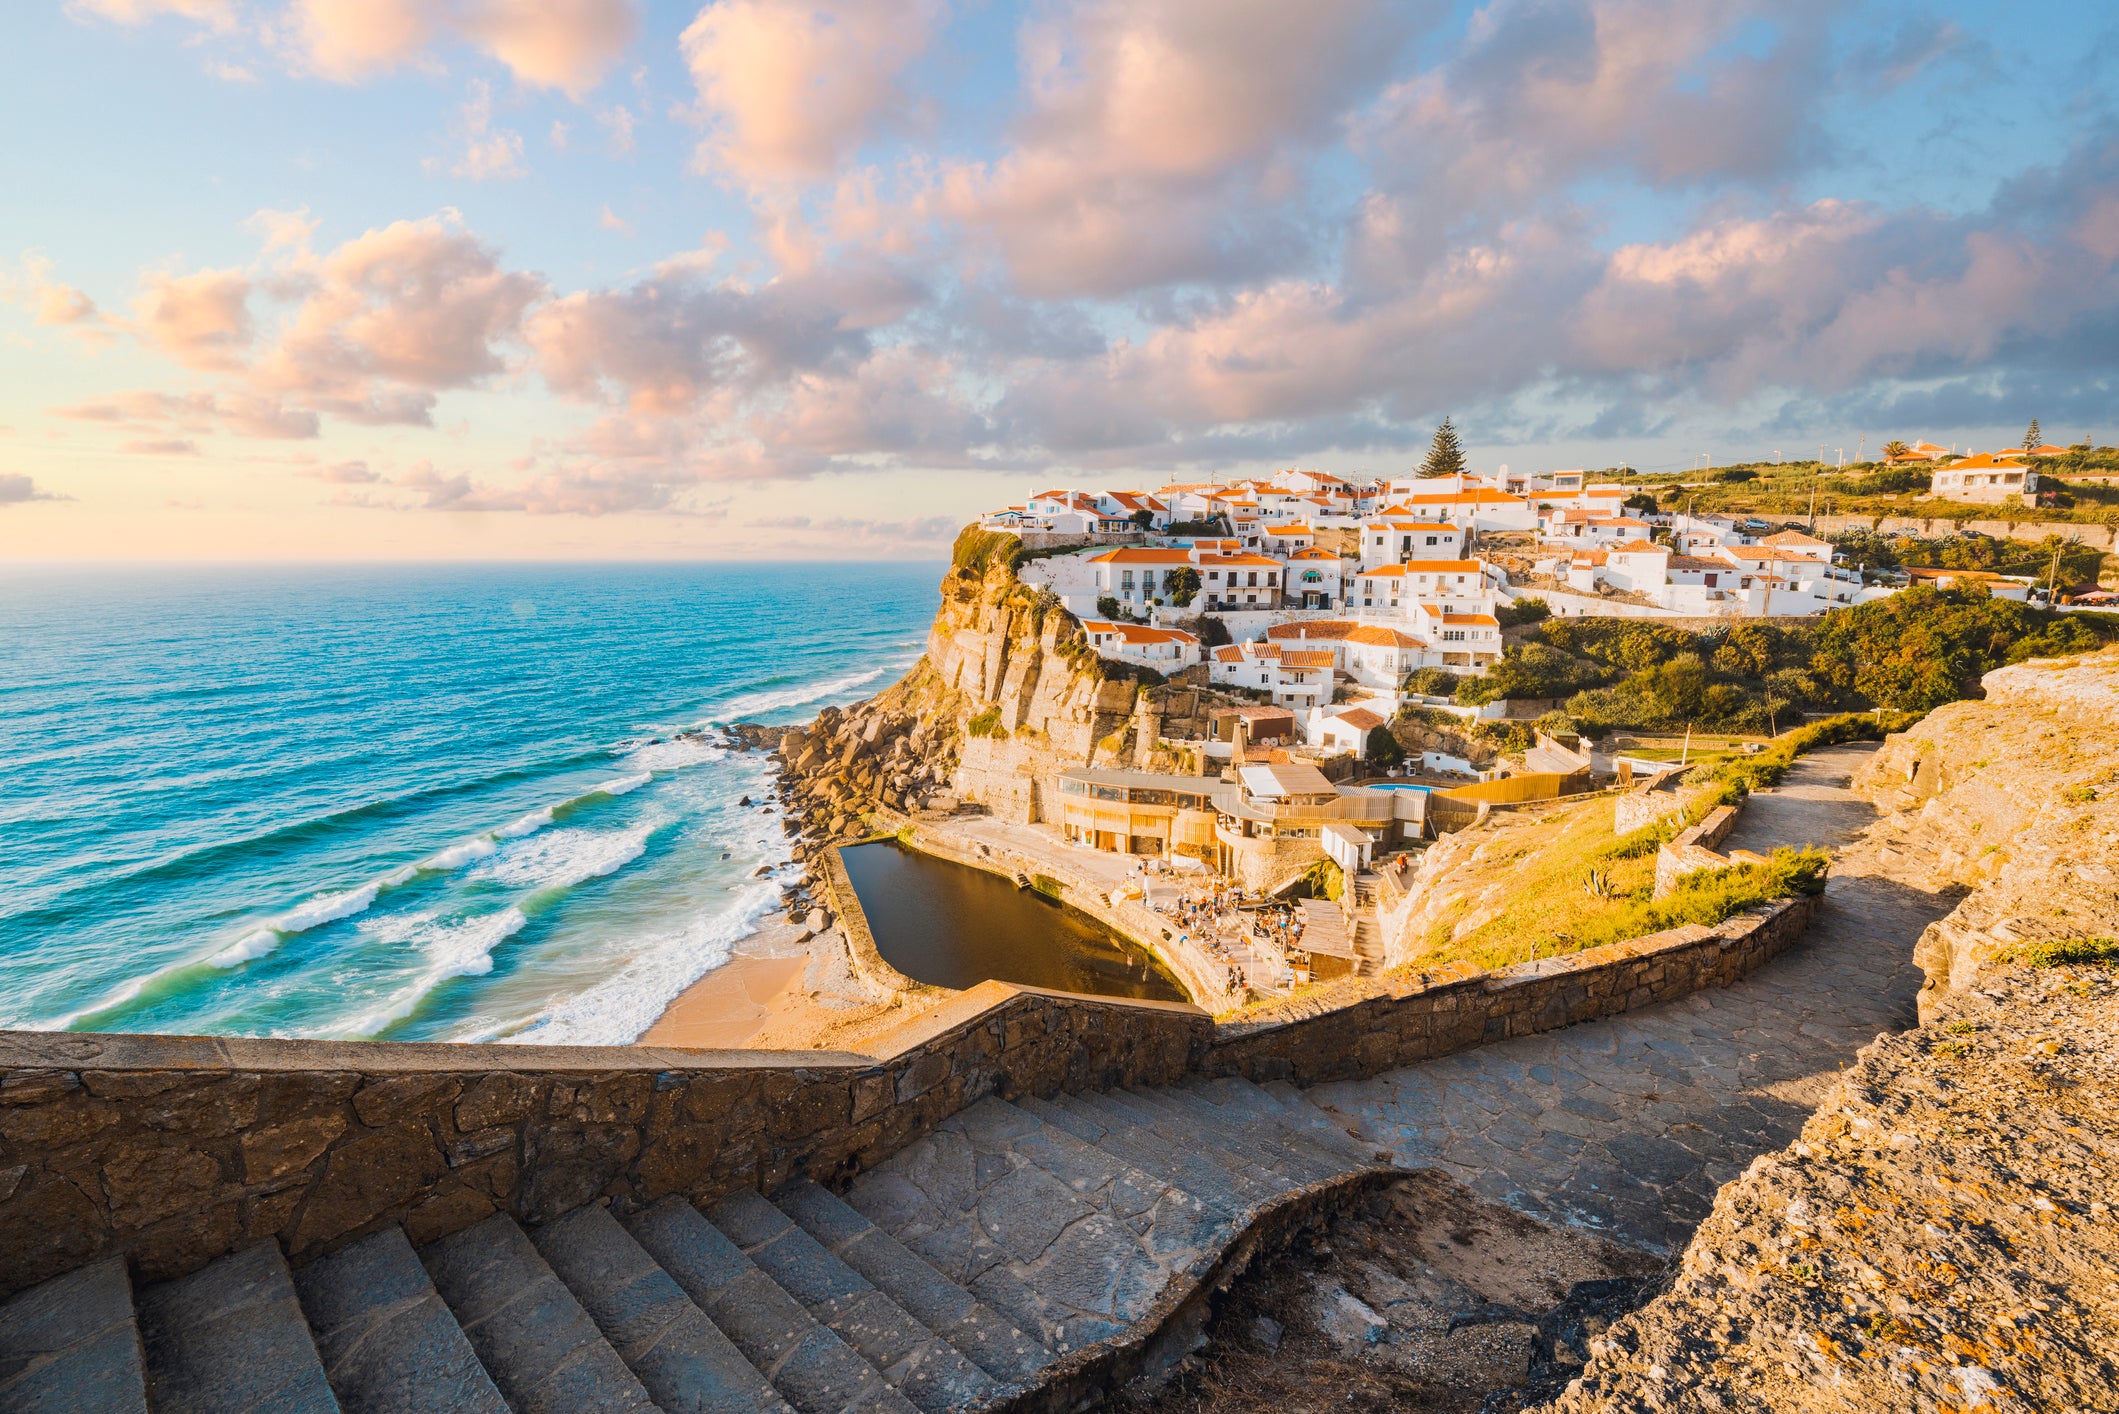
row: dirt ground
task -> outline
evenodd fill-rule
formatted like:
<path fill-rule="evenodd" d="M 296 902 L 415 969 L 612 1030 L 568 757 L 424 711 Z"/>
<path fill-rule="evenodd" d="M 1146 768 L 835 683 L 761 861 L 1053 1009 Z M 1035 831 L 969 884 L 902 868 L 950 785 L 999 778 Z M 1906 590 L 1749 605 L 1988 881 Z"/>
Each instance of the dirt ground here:
<path fill-rule="evenodd" d="M 1247 1271 L 1226 1294 L 1205 1329 L 1205 1342 L 1159 1390 L 1123 1390 L 1106 1406 L 1120 1414 L 1305 1414 L 1309 1411 L 1519 1411 L 1552 1397 L 1582 1368 L 1590 1340 L 1618 1317 L 1652 1297 L 1664 1278 L 1661 1260 L 1575 1230 L 1547 1227 L 1485 1200 L 1443 1175 L 1419 1172 L 1369 1196 L 1359 1208 Z"/>

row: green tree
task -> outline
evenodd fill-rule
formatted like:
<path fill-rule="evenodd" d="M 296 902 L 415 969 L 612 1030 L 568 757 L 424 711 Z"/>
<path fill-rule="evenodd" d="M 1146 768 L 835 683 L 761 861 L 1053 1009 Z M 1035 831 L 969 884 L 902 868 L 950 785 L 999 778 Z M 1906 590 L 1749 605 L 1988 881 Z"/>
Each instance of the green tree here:
<path fill-rule="evenodd" d="M 1404 749 L 1386 726 L 1380 725 L 1371 729 L 1366 740 L 1366 759 L 1373 764 L 1386 768 L 1399 764 L 1405 757 Z"/>
<path fill-rule="evenodd" d="M 1166 573 L 1164 580 L 1164 591 L 1171 604 L 1181 607 L 1189 606 L 1200 591 L 1202 584 L 1198 570 L 1190 565 L 1182 565 Z"/>
<path fill-rule="evenodd" d="M 2044 440 L 2038 419 L 2034 417 L 2030 421 L 2026 432 L 2024 436 L 2023 447 L 2026 451 L 2044 444 Z"/>
<path fill-rule="evenodd" d="M 1466 470 L 1467 462 L 1451 419 L 1447 415 L 1434 434 L 1430 449 L 1422 464 L 1421 475 L 1425 477 L 1435 477 L 1459 474 Z"/>
<path fill-rule="evenodd" d="M 1098 598 L 1097 605 L 1097 613 L 1106 620 L 1117 620 L 1121 615 L 1121 606 L 1115 597 L 1106 595 Z"/>
<path fill-rule="evenodd" d="M 1903 440 L 1893 439 L 1885 444 L 1882 449 L 1882 455 L 1887 459 L 1903 456 L 1910 451 L 1910 447 Z"/>

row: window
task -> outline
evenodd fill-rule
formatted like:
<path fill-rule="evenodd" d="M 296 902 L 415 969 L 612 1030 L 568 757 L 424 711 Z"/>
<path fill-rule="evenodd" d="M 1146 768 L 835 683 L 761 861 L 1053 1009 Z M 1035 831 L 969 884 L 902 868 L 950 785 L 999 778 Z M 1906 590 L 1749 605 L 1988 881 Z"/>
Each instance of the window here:
<path fill-rule="evenodd" d="M 1258 576 L 1256 571 L 1250 571 L 1248 574 L 1247 585 L 1254 587 L 1258 584 Z"/>

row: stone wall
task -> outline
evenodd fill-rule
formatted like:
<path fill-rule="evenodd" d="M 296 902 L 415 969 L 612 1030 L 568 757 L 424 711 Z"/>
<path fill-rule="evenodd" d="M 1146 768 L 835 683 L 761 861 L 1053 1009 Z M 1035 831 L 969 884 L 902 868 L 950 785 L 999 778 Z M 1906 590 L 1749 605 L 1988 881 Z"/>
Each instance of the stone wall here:
<path fill-rule="evenodd" d="M 2119 526 L 2086 522 L 2052 521 L 2019 521 L 2004 519 L 1961 520 L 1947 517 L 1861 516 L 1819 515 L 1816 519 L 1816 533 L 1826 535 L 1852 529 L 1876 529 L 1886 533 L 1932 538 L 1952 536 L 1966 529 L 1995 538 L 2037 543 L 2054 534 L 2107 552 L 2119 547 Z"/>
<path fill-rule="evenodd" d="M 1738 861 L 1717 852 L 1718 847 L 1734 827 L 1738 817 L 1740 803 L 1718 807 L 1697 824 L 1689 827 L 1659 847 L 1656 863 L 1654 897 L 1665 897 L 1685 875 L 1703 870 L 1727 868 Z"/>
<path fill-rule="evenodd" d="M 298 1261 L 395 1222 L 421 1244 L 503 1210 L 535 1223 L 603 1197 L 624 1211 L 675 1192 L 702 1201 L 743 1186 L 770 1190 L 798 1173 L 825 1180 L 878 1161 L 977 1098 L 1172 1082 L 1212 1024 L 1195 1007 L 1089 998 L 989 982 L 965 991 L 876 1043 L 876 1055 L 391 1043 L 352 1043 L 20 1032 L 0 1033 L 0 1295 L 107 1253 L 125 1252 L 145 1280 L 186 1273 L 241 1245 L 271 1236 Z"/>
<path fill-rule="evenodd" d="M 1710 929 L 1695 925 L 1488 973 L 1468 969 L 1355 981 L 1302 1005 L 1310 1014 L 1219 1027 L 1197 1060 L 1199 1070 L 1258 1081 L 1287 1080 L 1303 1085 L 1370 1075 L 1492 1041 L 1544 1031 L 1729 984 L 1776 955 L 1798 939 L 1818 907 L 1816 897 L 1793 897 Z"/>

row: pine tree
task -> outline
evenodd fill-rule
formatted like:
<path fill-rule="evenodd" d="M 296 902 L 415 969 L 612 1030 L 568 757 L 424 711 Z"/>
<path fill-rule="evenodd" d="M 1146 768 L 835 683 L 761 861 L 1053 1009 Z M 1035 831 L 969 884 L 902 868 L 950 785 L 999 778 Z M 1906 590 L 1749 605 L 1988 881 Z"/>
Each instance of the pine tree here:
<path fill-rule="evenodd" d="M 1451 420 L 1447 415 L 1434 434 L 1430 449 L 1421 467 L 1422 477 L 1434 477 L 1460 474 L 1466 470 L 1466 459 Z"/>
<path fill-rule="evenodd" d="M 2043 444 L 2043 438 L 2038 419 L 2034 417 L 2030 422 L 2022 445 L 2024 450 L 2029 451 Z"/>

